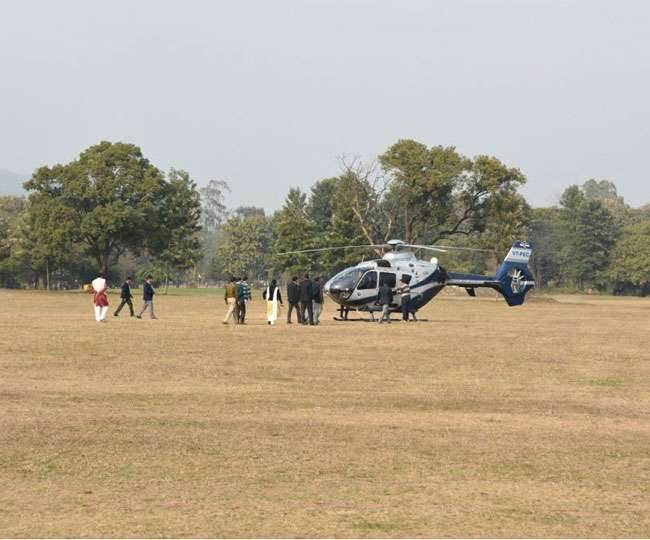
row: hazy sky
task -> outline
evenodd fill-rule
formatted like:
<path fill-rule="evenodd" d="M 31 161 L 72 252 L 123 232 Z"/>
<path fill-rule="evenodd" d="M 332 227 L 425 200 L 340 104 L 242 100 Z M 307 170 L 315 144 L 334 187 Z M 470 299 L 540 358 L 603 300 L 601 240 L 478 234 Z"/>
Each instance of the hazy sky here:
<path fill-rule="evenodd" d="M 244 0 L 182 1 L 0 0 L 0 168 L 29 173 L 39 165 L 70 161 L 88 146 L 104 139 L 134 142 L 160 168 L 186 168 L 200 184 L 212 178 L 227 180 L 232 186 L 230 205 L 248 204 L 277 209 L 290 186 L 308 187 L 315 181 L 339 172 L 337 157 L 344 154 L 372 159 L 400 138 L 412 138 L 429 145 L 452 145 L 469 156 L 488 152 L 527 174 L 528 183 L 523 192 L 535 206 L 555 203 L 564 186 L 594 177 L 614 180 L 625 199 L 634 205 L 650 202 L 650 176 L 647 165 L 650 141 L 650 1 L 458 0 Z"/>

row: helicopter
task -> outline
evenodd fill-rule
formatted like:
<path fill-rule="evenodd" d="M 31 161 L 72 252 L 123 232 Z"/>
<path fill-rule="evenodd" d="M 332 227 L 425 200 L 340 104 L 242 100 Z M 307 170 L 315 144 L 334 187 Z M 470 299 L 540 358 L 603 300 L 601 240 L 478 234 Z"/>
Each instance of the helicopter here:
<path fill-rule="evenodd" d="M 494 276 L 451 272 L 440 266 L 435 256 L 428 260 L 418 259 L 414 253 L 418 250 L 441 252 L 456 250 L 492 252 L 488 250 L 449 246 L 411 244 L 395 239 L 382 244 L 318 248 L 287 252 L 282 255 L 365 248 L 384 249 L 385 253 L 381 258 L 362 262 L 339 272 L 324 284 L 324 293 L 340 306 L 341 319 L 346 320 L 349 310 L 368 312 L 374 321 L 374 312 L 380 309 L 376 304 L 379 287 L 387 283 L 394 291 L 401 281 L 410 287 L 409 312 L 416 321 L 415 313 L 429 302 L 446 286 L 464 287 L 469 296 L 476 297 L 476 288 L 491 288 L 500 293 L 510 307 L 524 304 L 526 294 L 534 287 L 535 282 L 527 263 L 532 253 L 532 245 L 526 241 L 515 241 Z M 396 294 L 389 310 L 395 312 L 401 311 L 401 294 Z"/>

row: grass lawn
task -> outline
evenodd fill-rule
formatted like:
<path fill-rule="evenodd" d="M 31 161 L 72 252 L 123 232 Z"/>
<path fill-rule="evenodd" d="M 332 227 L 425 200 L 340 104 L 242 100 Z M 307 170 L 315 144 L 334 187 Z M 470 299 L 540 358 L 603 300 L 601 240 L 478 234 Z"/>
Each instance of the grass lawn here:
<path fill-rule="evenodd" d="M 95 324 L 88 294 L 0 291 L 0 536 L 5 537 L 444 537 L 649 537 L 650 529 L 650 300 L 577 297 L 534 298 L 522 308 L 508 308 L 502 300 L 445 296 L 432 302 L 420 315 L 429 321 L 413 324 L 335 323 L 331 301 L 320 327 L 266 326 L 258 290 L 247 326 L 222 326 L 224 307 L 220 289 L 213 292 L 173 291 L 156 297 L 157 321 L 112 317 L 108 325 Z M 112 309 L 120 301 L 111 294 Z"/>

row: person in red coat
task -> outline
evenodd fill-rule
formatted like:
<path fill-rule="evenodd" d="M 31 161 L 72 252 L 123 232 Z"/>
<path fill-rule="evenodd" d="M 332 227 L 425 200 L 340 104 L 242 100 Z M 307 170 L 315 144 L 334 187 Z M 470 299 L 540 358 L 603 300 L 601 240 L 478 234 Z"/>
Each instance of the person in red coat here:
<path fill-rule="evenodd" d="M 96 322 L 107 322 L 106 317 L 109 305 L 107 293 L 108 287 L 106 280 L 103 274 L 99 274 L 97 278 L 92 281 L 93 300 Z"/>

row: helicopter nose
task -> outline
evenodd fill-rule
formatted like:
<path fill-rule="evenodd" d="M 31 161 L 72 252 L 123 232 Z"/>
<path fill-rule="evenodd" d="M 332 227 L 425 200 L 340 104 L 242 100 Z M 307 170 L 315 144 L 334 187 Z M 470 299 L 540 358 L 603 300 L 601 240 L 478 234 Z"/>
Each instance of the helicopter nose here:
<path fill-rule="evenodd" d="M 324 292 L 331 298 L 336 302 L 340 303 L 341 299 L 342 289 L 333 284 L 331 279 L 325 284 L 324 288 Z"/>

